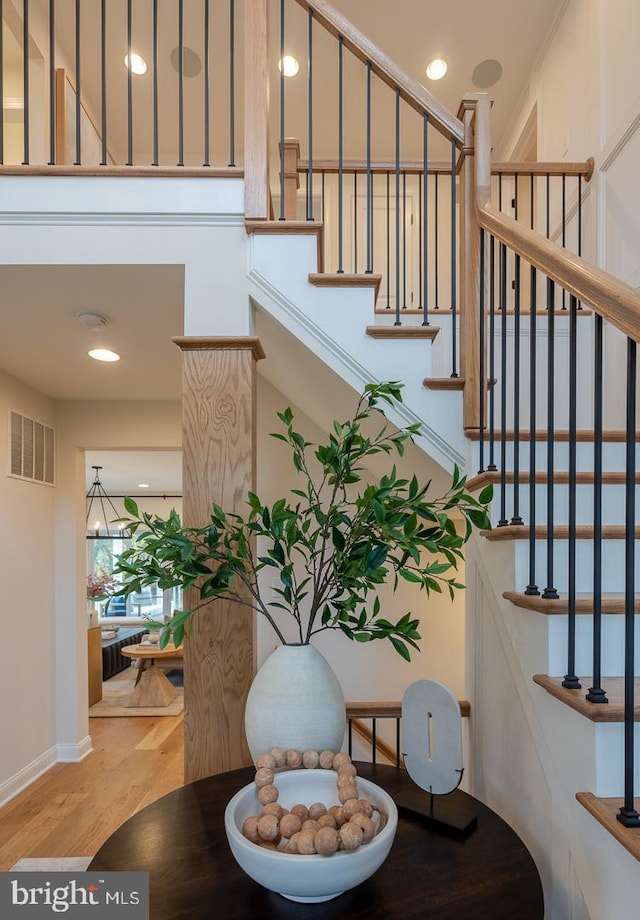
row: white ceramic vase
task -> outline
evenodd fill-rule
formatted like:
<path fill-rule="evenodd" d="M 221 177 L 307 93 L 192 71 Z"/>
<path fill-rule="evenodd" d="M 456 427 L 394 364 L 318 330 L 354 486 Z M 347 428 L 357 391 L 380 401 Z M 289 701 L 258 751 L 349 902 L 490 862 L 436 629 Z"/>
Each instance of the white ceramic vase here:
<path fill-rule="evenodd" d="M 253 759 L 275 747 L 300 750 L 340 750 L 343 740 L 346 720 L 344 698 L 338 679 L 322 654 L 313 645 L 282 645 L 273 652 L 258 672 L 249 691 L 245 713 L 245 729 L 248 745 Z"/>

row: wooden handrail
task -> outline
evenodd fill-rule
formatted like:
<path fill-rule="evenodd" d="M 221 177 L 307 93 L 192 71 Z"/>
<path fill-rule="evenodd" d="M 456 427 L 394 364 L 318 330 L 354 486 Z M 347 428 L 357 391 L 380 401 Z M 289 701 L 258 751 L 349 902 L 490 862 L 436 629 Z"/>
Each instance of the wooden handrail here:
<path fill-rule="evenodd" d="M 582 176 L 587 182 L 591 179 L 594 167 L 594 158 L 589 158 L 583 162 L 492 162 L 491 175 L 558 176 Z M 313 172 L 337 173 L 339 169 L 338 161 L 334 159 L 313 159 Z M 357 159 L 344 159 L 343 164 L 343 172 L 365 174 L 369 170 L 366 161 Z M 422 161 L 406 160 L 399 163 L 400 172 L 408 174 L 422 174 L 425 168 Z M 451 174 L 451 165 L 450 161 L 428 161 L 428 174 Z M 373 174 L 394 172 L 396 167 L 395 161 L 372 161 L 370 167 Z M 309 167 L 309 159 L 300 159 L 297 164 L 297 172 L 306 173 Z"/>
<path fill-rule="evenodd" d="M 395 701 L 350 701 L 345 703 L 347 719 L 379 718 L 400 718 L 402 715 L 402 703 Z M 462 718 L 470 716 L 470 702 L 467 700 L 459 700 L 460 709 Z"/>
<path fill-rule="evenodd" d="M 426 111 L 432 119 L 432 124 L 448 139 L 454 138 L 459 146 L 463 143 L 464 135 L 462 122 L 455 116 L 434 96 L 421 84 L 402 69 L 376 46 L 347 19 L 325 0 L 295 0 L 304 10 L 313 12 L 314 19 L 335 37 L 342 37 L 344 46 L 365 64 L 370 62 L 373 73 L 394 90 L 398 89 L 402 98 L 417 111 L 422 114 Z"/>

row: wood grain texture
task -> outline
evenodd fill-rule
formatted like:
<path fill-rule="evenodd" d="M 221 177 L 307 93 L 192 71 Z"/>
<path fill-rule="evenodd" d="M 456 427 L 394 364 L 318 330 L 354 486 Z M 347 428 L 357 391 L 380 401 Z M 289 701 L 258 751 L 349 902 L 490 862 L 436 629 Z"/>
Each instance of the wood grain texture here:
<path fill-rule="evenodd" d="M 244 350 L 203 346 L 202 350 L 187 349 L 183 351 L 183 514 L 186 526 L 201 526 L 209 520 L 211 505 L 215 501 L 227 511 L 244 511 L 248 491 L 255 487 L 255 397 L 256 377 L 254 351 L 255 342 L 251 339 Z M 202 608 L 192 622 L 192 630 L 185 643 L 185 778 L 189 781 L 238 767 L 251 762 L 243 729 L 245 700 L 254 674 L 254 611 L 236 602 L 217 600 Z M 186 606 L 193 606 L 197 601 L 197 592 L 187 592 Z"/>
<path fill-rule="evenodd" d="M 460 375 L 465 381 L 463 392 L 463 424 L 465 428 L 480 426 L 481 399 L 484 400 L 484 418 L 486 418 L 486 391 L 480 387 L 480 367 L 481 349 L 486 353 L 486 341 L 480 342 L 480 232 L 477 218 L 475 162 L 472 155 L 465 158 L 460 180 L 460 239 L 459 243 L 460 273 Z M 468 108 L 464 113 L 465 143 L 471 143 L 473 110 Z M 488 301 L 485 290 L 485 306 Z"/>
<path fill-rule="evenodd" d="M 300 151 L 299 142 L 294 138 L 285 138 L 284 145 L 284 176 L 280 178 L 284 180 L 284 214 L 285 220 L 296 220 L 297 216 L 297 191 L 300 185 L 300 180 L 297 167 Z"/>
<path fill-rule="evenodd" d="M 59 763 L 38 778 L 0 810 L 0 870 L 6 870 L 21 857 L 92 856 L 111 834 L 140 808 L 183 785 L 183 719 L 181 715 L 161 718 L 148 717 L 89 719 L 93 750 L 84 760 L 76 763 Z"/>
<path fill-rule="evenodd" d="M 102 630 L 100 626 L 88 628 L 87 634 L 88 652 L 88 658 L 87 662 L 88 670 L 88 687 L 89 707 L 102 700 L 102 649 L 101 638 Z"/>
<path fill-rule="evenodd" d="M 366 334 L 372 338 L 391 339 L 420 339 L 431 340 L 435 339 L 439 332 L 439 327 L 429 326 L 391 326 L 375 325 L 366 327 Z"/>
<path fill-rule="evenodd" d="M 585 807 L 602 826 L 618 840 L 636 859 L 640 861 L 640 828 L 626 828 L 618 821 L 616 816 L 624 803 L 623 798 L 603 798 L 597 797 L 591 793 L 579 792 L 576 796 L 577 801 Z M 635 798 L 634 803 L 635 810 L 640 812 L 640 798 Z"/>
<path fill-rule="evenodd" d="M 345 703 L 347 719 L 352 718 L 401 718 L 402 714 L 402 704 L 400 701 L 396 702 L 378 701 L 351 701 Z M 468 717 L 470 714 L 470 702 L 466 700 L 460 700 L 459 703 L 462 717 Z"/>
<path fill-rule="evenodd" d="M 231 167 L 222 168 L 216 167 L 167 167 L 114 165 L 98 166 L 86 166 L 66 165 L 62 164 L 52 165 L 0 165 L 0 176 L 5 175 L 57 176 L 86 177 L 113 177 L 143 178 L 150 177 L 173 178 L 243 178 L 244 172 L 243 168 Z"/>
<path fill-rule="evenodd" d="M 64 69 L 58 68 L 55 72 L 55 153 L 56 163 L 57 167 L 66 165 L 66 80 L 66 74 Z"/>
<path fill-rule="evenodd" d="M 519 539 L 529 539 L 530 528 L 525 525 L 506 525 L 489 530 L 482 530 L 478 533 L 490 541 L 497 541 Z M 626 533 L 624 525 L 604 525 L 601 530 L 603 540 L 625 540 Z M 577 525 L 576 530 L 576 540 L 594 540 L 594 527 L 587 525 Z M 553 535 L 555 540 L 567 540 L 569 536 L 569 525 L 556 525 L 553 529 Z M 535 529 L 535 539 L 540 540 L 547 540 L 548 530 L 545 525 L 537 525 Z M 635 530 L 635 539 L 640 539 L 640 525 Z"/>
<path fill-rule="evenodd" d="M 372 287 L 374 290 L 374 299 L 377 299 L 381 282 L 382 276 L 378 274 L 368 273 L 346 273 L 309 273 L 309 282 L 315 286 L 323 287 Z"/>
<path fill-rule="evenodd" d="M 491 471 L 487 470 L 467 480 L 466 487 L 467 491 L 474 492 L 489 484 L 496 484 L 501 482 L 501 473 L 497 471 Z M 601 484 L 626 485 L 626 473 L 619 471 L 602 472 L 600 479 Z M 576 476 L 576 484 L 594 484 L 594 473 L 586 471 L 577 471 Z M 554 484 L 567 484 L 569 480 L 569 473 L 565 470 L 554 471 L 553 480 Z M 536 484 L 546 484 L 548 480 L 547 472 L 535 472 L 535 480 Z M 530 473 L 526 471 L 519 474 L 518 480 L 521 485 L 526 485 L 530 483 Z M 509 471 L 505 474 L 505 480 L 507 484 L 511 484 L 515 481 L 513 472 Z M 640 485 L 640 472 L 635 475 L 635 483 Z"/>
<path fill-rule="evenodd" d="M 335 37 L 341 36 L 346 48 L 364 63 L 370 62 L 373 73 L 394 90 L 398 88 L 403 99 L 421 115 L 426 111 L 430 116 L 431 123 L 448 139 L 455 138 L 457 142 L 462 143 L 464 135 L 462 123 L 432 94 L 420 83 L 397 65 L 390 57 L 385 54 L 347 19 L 325 0 L 295 0 L 304 10 L 312 9 L 315 21 Z"/>
<path fill-rule="evenodd" d="M 268 131 L 269 109 L 268 30 L 268 0 L 252 0 L 244 9 L 244 127 L 245 218 L 267 220 L 270 214 L 269 169 L 269 136 Z"/>
<path fill-rule="evenodd" d="M 602 677 L 601 684 L 609 700 L 608 704 L 591 703 L 585 698 L 585 694 L 592 684 L 592 677 L 579 677 L 583 689 L 568 689 L 562 686 L 563 678 L 537 674 L 532 677 L 534 682 L 545 689 L 551 695 L 593 722 L 624 722 L 624 677 Z M 635 683 L 635 698 L 634 721 L 640 721 L 640 678 L 636 678 Z"/>
<path fill-rule="evenodd" d="M 183 351 L 231 351 L 238 350 L 243 351 L 250 350 L 255 360 L 265 359 L 265 353 L 258 336 L 178 336 L 171 339 Z"/>
<path fill-rule="evenodd" d="M 522 593 L 510 591 L 505 591 L 502 596 L 516 606 L 546 615 L 566 615 L 569 611 L 569 604 L 567 596 L 557 599 L 545 599 L 537 595 L 526 595 Z M 601 599 L 601 613 L 606 614 L 624 614 L 626 610 L 626 600 L 623 594 L 604 593 Z M 593 594 L 576 594 L 575 614 L 591 615 L 593 611 Z M 635 611 L 640 613 L 640 595 L 636 595 L 634 603 Z"/>

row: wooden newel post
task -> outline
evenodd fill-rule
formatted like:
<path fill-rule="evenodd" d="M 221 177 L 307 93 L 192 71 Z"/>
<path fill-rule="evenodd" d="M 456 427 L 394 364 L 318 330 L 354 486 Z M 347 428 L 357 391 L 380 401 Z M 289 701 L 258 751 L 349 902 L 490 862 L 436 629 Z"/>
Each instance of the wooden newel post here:
<path fill-rule="evenodd" d="M 179 337 L 174 340 L 183 352 L 183 520 L 186 526 L 201 526 L 209 521 L 212 502 L 216 502 L 227 511 L 245 513 L 247 492 L 255 488 L 256 420 L 256 362 L 265 356 L 259 340 L 252 336 L 240 337 Z M 244 734 L 244 711 L 247 694 L 255 672 L 254 651 L 254 610 L 236 602 L 216 600 L 199 610 L 192 621 L 193 627 L 184 644 L 185 690 L 185 736 L 184 749 L 185 783 L 250 764 L 251 760 Z M 192 589 L 184 599 L 187 609 L 197 602 L 197 593 Z"/>
<path fill-rule="evenodd" d="M 463 152 L 465 156 L 461 177 L 461 225 L 460 242 L 461 280 L 461 373 L 465 381 L 463 401 L 463 422 L 465 431 L 478 430 L 480 426 L 480 399 L 486 400 L 486 381 L 480 381 L 480 348 L 486 349 L 486 342 L 480 342 L 480 227 L 478 219 L 478 198 L 490 194 L 490 151 L 484 149 L 488 141 L 488 123 L 479 128 L 479 121 L 488 116 L 491 99 L 485 94 L 473 94 L 463 98 L 458 116 L 464 121 L 465 133 Z"/>
<path fill-rule="evenodd" d="M 268 219 L 270 215 L 269 156 L 268 124 L 269 116 L 268 37 L 268 0 L 252 0 L 244 6 L 244 163 L 245 219 Z"/>
<path fill-rule="evenodd" d="M 284 214 L 285 220 L 297 220 L 297 191 L 300 186 L 300 180 L 297 165 L 300 158 L 300 147 L 297 138 L 285 138 L 284 145 L 284 188 L 281 193 L 284 195 Z"/>

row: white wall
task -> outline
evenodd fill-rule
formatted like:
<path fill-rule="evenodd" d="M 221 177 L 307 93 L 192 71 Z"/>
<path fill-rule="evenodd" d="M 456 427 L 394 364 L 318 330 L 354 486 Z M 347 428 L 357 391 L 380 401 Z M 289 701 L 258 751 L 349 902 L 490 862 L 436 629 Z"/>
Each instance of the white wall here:
<path fill-rule="evenodd" d="M 640 58 L 637 52 L 637 40 L 640 33 L 640 7 L 635 0 L 571 0 L 545 53 L 531 77 L 528 96 L 518 126 L 499 154 L 508 156 L 530 111 L 537 105 L 539 160 L 583 160 L 592 155 L 595 159 L 594 177 L 585 188 L 583 219 L 585 224 L 583 253 L 586 258 L 636 288 L 640 287 L 640 175 L 637 168 L 640 155 Z M 625 342 L 614 329 L 605 331 L 605 406 L 607 427 L 622 427 L 624 423 L 625 363 Z"/>
<path fill-rule="evenodd" d="M 324 633 L 313 641 L 324 654 L 339 677 L 346 698 L 350 700 L 400 700 L 407 686 L 415 680 L 428 677 L 445 683 L 461 698 L 464 690 L 464 595 L 460 592 L 453 603 L 446 597 L 434 594 L 428 599 L 415 586 L 402 582 L 394 598 L 389 585 L 380 591 L 384 614 L 391 619 L 397 619 L 409 610 L 421 619 L 421 653 L 413 652 L 410 665 L 400 658 L 387 641 L 376 641 L 368 644 L 352 643 L 342 634 Z M 268 504 L 287 495 L 291 488 L 300 487 L 285 443 L 269 437 L 269 432 L 281 430 L 275 414 L 291 404 L 298 424 L 306 439 L 316 444 L 326 439 L 326 433 L 312 422 L 295 404 L 263 379 L 259 379 L 258 398 L 258 493 Z M 263 619 L 258 620 L 258 659 L 260 665 L 277 644 L 277 638 Z M 266 569 L 261 580 L 266 597 L 270 593 L 271 577 Z M 464 582 L 464 570 L 460 570 L 460 579 Z"/>
<path fill-rule="evenodd" d="M 4 523 L 0 531 L 0 580 L 3 600 L 0 613 L 4 652 L 0 674 L 0 695 L 2 699 L 2 743 L 0 747 L 0 802 L 15 793 L 21 786 L 55 761 L 55 684 L 54 661 L 55 628 L 54 609 L 54 503 L 57 490 L 52 487 L 8 477 L 9 435 L 9 412 L 10 408 L 55 428 L 55 407 L 50 399 L 0 371 L 0 454 L 3 464 L 0 474 L 0 504 Z"/>

